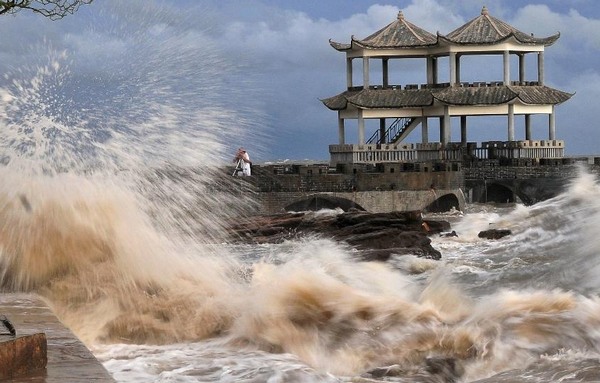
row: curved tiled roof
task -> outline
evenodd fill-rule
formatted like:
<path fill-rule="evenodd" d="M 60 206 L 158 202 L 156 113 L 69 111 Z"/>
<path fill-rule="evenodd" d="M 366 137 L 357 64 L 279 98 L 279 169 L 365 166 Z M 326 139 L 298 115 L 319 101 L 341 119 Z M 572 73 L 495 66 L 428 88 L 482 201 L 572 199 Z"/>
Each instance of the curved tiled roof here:
<path fill-rule="evenodd" d="M 404 90 L 388 89 L 367 89 L 359 92 L 347 98 L 348 102 L 360 108 L 385 108 L 408 107 L 421 107 L 433 105 L 433 96 L 431 90 L 427 89 Z"/>
<path fill-rule="evenodd" d="M 555 105 L 566 101 L 572 97 L 575 93 L 569 93 L 545 86 L 508 86 L 512 91 L 518 94 L 518 98 L 525 104 L 536 105 L 552 104 Z"/>
<path fill-rule="evenodd" d="M 498 105 L 510 102 L 518 98 L 522 103 L 532 105 L 556 105 L 568 100 L 573 94 L 564 92 L 545 86 L 498 86 L 476 87 L 455 87 L 415 89 L 365 89 L 357 91 L 347 91 L 333 97 L 321 100 L 325 106 L 332 110 L 341 110 L 346 109 L 349 103 L 359 108 L 366 109 L 381 109 L 432 106 L 434 99 L 449 105 Z"/>
<path fill-rule="evenodd" d="M 351 49 L 351 44 L 347 44 L 335 42 L 330 39 L 329 42 L 331 46 L 335 49 L 339 51 L 343 51 Z"/>
<path fill-rule="evenodd" d="M 405 20 L 403 13 L 400 11 L 396 20 L 378 31 L 363 39 L 355 39 L 353 35 L 349 44 L 336 42 L 329 40 L 331 46 L 338 51 L 344 51 L 351 50 L 356 47 L 370 49 L 420 48 L 446 44 L 471 45 L 490 45 L 500 43 L 504 41 L 511 40 L 519 44 L 528 45 L 542 45 L 547 46 L 551 45 L 560 37 L 560 33 L 547 37 L 540 38 L 520 31 L 503 21 L 489 15 L 488 9 L 484 5 L 480 15 L 453 31 L 445 35 L 439 33 L 435 35 Z"/>
<path fill-rule="evenodd" d="M 351 44 L 345 44 L 334 42 L 330 39 L 330 45 L 337 50 L 341 51 L 350 49 L 354 46 L 365 48 L 387 49 L 400 48 L 415 48 L 435 45 L 437 42 L 437 36 L 405 20 L 402 10 L 400 11 L 396 20 L 378 31 L 363 39 L 356 39 L 352 36 Z"/>
<path fill-rule="evenodd" d="M 320 100 L 325 106 L 331 110 L 342 110 L 346 109 L 348 103 L 347 98 L 359 92 L 360 91 L 346 91 L 330 98 L 322 99 Z"/>
<path fill-rule="evenodd" d="M 439 39 L 451 43 L 465 45 L 495 44 L 506 40 L 513 39 L 520 44 L 533 45 L 541 45 L 548 46 L 552 44 L 560 37 L 559 33 L 549 37 L 541 38 L 534 37 L 533 34 L 529 34 L 522 32 L 502 21 L 489 15 L 488 9 L 484 6 L 481 12 L 481 15 L 477 17 L 451 32 L 446 35 L 437 34 Z"/>
<path fill-rule="evenodd" d="M 471 87 L 461 88 L 459 87 L 445 88 L 434 93 L 434 97 L 441 102 L 450 105 L 496 105 L 506 103 L 514 99 L 519 95 L 505 86 L 495 86 L 491 87 Z"/>
<path fill-rule="evenodd" d="M 421 107 L 433 105 L 433 98 L 431 90 L 423 89 L 408 90 L 392 89 L 364 89 L 357 91 L 347 91 L 332 97 L 321 100 L 325 106 L 332 110 L 342 110 L 346 109 L 349 103 L 359 108 L 367 109 L 409 107 Z"/>

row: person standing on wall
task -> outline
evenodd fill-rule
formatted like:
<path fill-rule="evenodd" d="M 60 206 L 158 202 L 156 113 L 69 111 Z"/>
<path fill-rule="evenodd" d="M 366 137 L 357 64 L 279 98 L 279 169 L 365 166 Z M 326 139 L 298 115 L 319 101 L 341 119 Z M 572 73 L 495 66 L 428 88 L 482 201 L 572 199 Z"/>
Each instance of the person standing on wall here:
<path fill-rule="evenodd" d="M 244 176 L 251 176 L 251 167 L 252 163 L 251 162 L 248 154 L 246 150 L 242 147 L 240 147 L 237 152 L 233 162 L 237 163 L 236 167 L 236 171 L 241 170 Z"/>

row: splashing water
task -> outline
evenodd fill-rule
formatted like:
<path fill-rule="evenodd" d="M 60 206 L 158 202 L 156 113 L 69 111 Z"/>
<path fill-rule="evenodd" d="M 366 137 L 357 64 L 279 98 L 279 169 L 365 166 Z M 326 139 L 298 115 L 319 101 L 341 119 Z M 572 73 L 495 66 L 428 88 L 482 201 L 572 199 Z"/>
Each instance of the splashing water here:
<path fill-rule="evenodd" d="M 119 47 L 118 53 L 97 51 L 93 68 L 69 58 L 69 50 L 58 50 L 46 41 L 31 48 L 38 59 L 5 76 L 6 82 L 0 89 L 0 156 L 4 165 L 0 170 L 3 182 L 0 186 L 0 284 L 5 291 L 37 291 L 49 300 L 61 318 L 86 342 L 113 341 L 162 343 L 185 339 L 200 339 L 217 333 L 229 323 L 236 304 L 237 262 L 226 257 L 226 249 L 219 249 L 220 259 L 216 259 L 216 244 L 220 242 L 225 219 L 240 213 L 251 201 L 232 186 L 220 168 L 231 157 L 225 151 L 229 141 L 251 127 L 261 112 L 250 112 L 253 106 L 240 101 L 240 110 L 224 108 L 225 101 L 237 95 L 222 86 L 221 71 L 236 71 L 235 66 L 222 59 L 201 29 L 176 29 L 180 16 L 157 4 L 134 9 L 116 2 L 101 10 L 112 13 L 107 27 L 88 32 Z M 161 25 L 139 17 L 140 9 L 160 15 Z"/>
<path fill-rule="evenodd" d="M 234 246 L 222 243 L 224 222 L 243 212 L 244 196 L 226 191 L 230 186 L 216 168 L 228 159 L 227 142 L 256 125 L 262 116 L 249 105 L 233 111 L 226 101 L 237 96 L 221 77 L 235 66 L 223 60 L 205 35 L 155 3 L 141 14 L 115 2 L 104 27 L 90 30 L 90 34 L 106 33 L 106 44 L 129 52 L 95 60 L 91 68 L 69 58 L 69 51 L 36 47 L 41 63 L 33 63 L 10 75 L 0 90 L 0 179 L 0 284 L 4 291 L 34 291 L 46 298 L 63 322 L 92 348 L 119 380 L 254 381 L 337 381 L 383 379 L 405 382 L 442 381 L 548 381 L 550 376 L 567 376 L 573 364 L 585 372 L 575 378 L 580 381 L 598 375 L 600 302 L 597 296 L 600 243 L 594 235 L 600 226 L 600 187 L 594 177 L 584 172 L 564 195 L 531 207 L 518 206 L 500 211 L 465 214 L 453 223 L 459 238 L 433 238 L 445 260 L 437 263 L 403 256 L 386 263 L 357 262 L 349 248 L 329 240 L 310 238 L 268 246 Z M 476 233 L 489 226 L 512 229 L 512 236 L 494 243 L 477 238 Z M 82 86 L 91 73 L 98 82 Z"/>

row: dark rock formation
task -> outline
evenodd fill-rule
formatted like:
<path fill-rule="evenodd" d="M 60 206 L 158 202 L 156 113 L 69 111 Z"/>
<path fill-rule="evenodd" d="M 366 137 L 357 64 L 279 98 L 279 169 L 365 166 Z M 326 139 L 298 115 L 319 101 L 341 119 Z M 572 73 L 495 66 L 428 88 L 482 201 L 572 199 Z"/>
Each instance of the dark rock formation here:
<path fill-rule="evenodd" d="M 465 371 L 461 362 L 454 358 L 431 357 L 425 359 L 422 368 L 416 369 L 406 368 L 398 364 L 387 366 L 373 368 L 360 375 L 364 378 L 369 379 L 370 383 L 373 379 L 389 381 L 384 378 L 390 378 L 401 377 L 401 382 L 419 382 L 454 383 L 460 380 Z"/>
<path fill-rule="evenodd" d="M 488 229 L 490 230 L 486 230 L 479 232 L 478 236 L 479 238 L 494 239 L 499 239 L 506 236 L 513 234 L 510 230 L 506 229 Z"/>
<path fill-rule="evenodd" d="M 428 236 L 434 234 L 438 234 L 449 229 L 450 225 L 444 221 L 426 221 L 422 219 L 420 212 L 369 213 L 362 211 L 351 211 L 336 215 L 320 215 L 312 212 L 288 213 L 247 218 L 230 225 L 230 232 L 233 240 L 256 243 L 277 243 L 287 239 L 293 239 L 308 235 L 319 235 L 345 242 L 359 250 L 362 259 L 386 261 L 391 254 L 410 254 L 433 259 L 439 259 L 442 254 L 431 246 L 431 241 Z"/>
<path fill-rule="evenodd" d="M 452 232 L 448 233 L 441 233 L 440 236 L 445 237 L 458 237 L 458 234 L 453 230 Z"/>
<path fill-rule="evenodd" d="M 464 373 L 464 368 L 460 362 L 456 359 L 452 358 L 427 358 L 425 362 L 426 366 L 426 370 L 433 375 L 437 375 L 442 377 L 444 382 L 456 382 Z"/>
<path fill-rule="evenodd" d="M 406 370 L 400 365 L 394 365 L 382 367 L 377 367 L 370 370 L 363 374 L 364 377 L 373 378 L 393 377 L 402 376 L 407 374 Z"/>

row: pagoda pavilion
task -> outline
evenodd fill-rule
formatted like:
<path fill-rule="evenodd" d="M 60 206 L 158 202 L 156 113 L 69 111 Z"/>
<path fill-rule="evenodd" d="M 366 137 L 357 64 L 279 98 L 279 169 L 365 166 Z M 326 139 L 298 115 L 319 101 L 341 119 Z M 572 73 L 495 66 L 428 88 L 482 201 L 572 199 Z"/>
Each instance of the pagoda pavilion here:
<path fill-rule="evenodd" d="M 372 164 L 390 162 L 459 161 L 466 158 L 487 159 L 500 158 L 563 158 L 565 142 L 556 138 L 555 107 L 569 99 L 572 94 L 548 87 L 544 82 L 544 49 L 559 39 L 559 33 L 549 37 L 538 37 L 520 31 L 499 19 L 492 17 L 484 5 L 480 15 L 446 35 L 431 33 L 407 21 L 400 10 L 396 21 L 363 39 L 351 38 L 349 45 L 330 41 L 333 48 L 346 54 L 346 69 L 347 89 L 338 95 L 321 100 L 327 108 L 338 112 L 338 128 L 339 142 L 329 147 L 332 167 L 338 164 Z M 492 81 L 462 82 L 461 77 L 461 60 L 470 55 L 498 56 L 498 68 L 502 67 L 503 78 Z M 498 140 L 478 143 L 468 141 L 468 123 L 485 116 L 505 116 L 506 127 L 497 132 Z M 422 59 L 423 77 L 427 82 L 420 84 L 390 84 L 390 65 L 403 65 L 391 60 Z M 532 135 L 532 117 L 536 115 L 547 116 L 547 136 L 535 139 Z M 346 143 L 347 120 L 353 120 L 357 129 L 357 144 Z M 526 57 L 533 57 L 537 62 L 537 72 L 533 79 L 526 78 Z M 362 65 L 362 85 L 356 85 L 353 75 L 356 60 Z M 406 138 L 420 126 L 420 143 L 408 143 Z M 460 128 L 460 141 L 451 141 L 452 122 Z M 430 128 L 439 128 L 439 142 L 430 142 Z M 522 140 L 516 140 L 515 127 L 516 121 L 519 125 Z M 514 70 L 511 78 L 511 58 L 518 63 L 518 70 Z M 477 124 L 476 129 L 491 129 L 485 124 Z M 374 133 L 366 132 L 367 122 Z M 371 68 L 380 61 L 381 68 Z M 440 82 L 438 77 L 443 77 L 448 81 Z M 374 75 L 382 74 L 377 80 Z"/>

